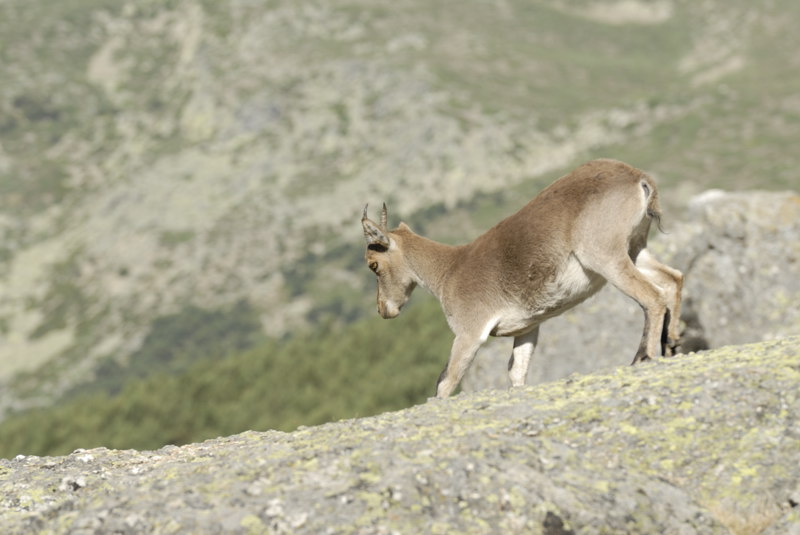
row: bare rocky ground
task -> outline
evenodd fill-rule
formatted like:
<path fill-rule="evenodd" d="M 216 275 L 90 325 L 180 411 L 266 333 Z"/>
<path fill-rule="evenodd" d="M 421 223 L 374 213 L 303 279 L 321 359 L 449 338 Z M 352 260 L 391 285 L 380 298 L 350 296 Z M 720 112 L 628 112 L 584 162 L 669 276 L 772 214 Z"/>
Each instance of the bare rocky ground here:
<path fill-rule="evenodd" d="M 471 393 L 373 417 L 338 422 L 291 432 L 251 432 L 180 447 L 168 446 L 156 451 L 79 450 L 65 457 L 20 456 L 12 460 L 0 460 L 0 525 L 5 533 L 527 533 L 551 535 L 616 533 L 723 534 L 800 534 L 800 336 L 779 340 L 702 352 L 524 388 Z"/>

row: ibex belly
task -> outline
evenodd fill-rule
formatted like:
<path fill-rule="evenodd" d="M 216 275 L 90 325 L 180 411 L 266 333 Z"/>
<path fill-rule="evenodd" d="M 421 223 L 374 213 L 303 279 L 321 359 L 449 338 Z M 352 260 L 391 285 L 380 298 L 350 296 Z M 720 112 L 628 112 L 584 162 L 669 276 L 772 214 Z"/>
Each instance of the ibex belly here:
<path fill-rule="evenodd" d="M 510 304 L 500 315 L 491 334 L 495 336 L 516 336 L 531 330 L 535 326 L 550 318 L 554 317 L 579 304 L 599 291 L 606 282 L 602 277 L 590 271 L 585 270 L 572 253 L 564 266 L 553 279 L 546 283 L 530 296 L 509 296 L 513 299 L 522 297 L 521 302 Z"/>

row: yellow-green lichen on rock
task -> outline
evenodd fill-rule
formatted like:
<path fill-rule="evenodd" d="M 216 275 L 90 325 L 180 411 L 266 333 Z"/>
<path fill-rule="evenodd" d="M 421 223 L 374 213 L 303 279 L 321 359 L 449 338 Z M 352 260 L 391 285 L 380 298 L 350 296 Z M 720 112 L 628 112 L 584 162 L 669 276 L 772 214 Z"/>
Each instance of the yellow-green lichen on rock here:
<path fill-rule="evenodd" d="M 288 533 L 665 533 L 790 533 L 797 528 L 797 509 L 800 498 L 800 439 L 798 389 L 800 382 L 800 336 L 680 356 L 531 387 L 466 394 L 368 418 L 348 420 L 286 433 L 254 432 L 150 452 L 96 449 L 56 458 L 22 457 L 0 461 L 0 523 L 12 532 L 37 531 L 62 534 L 75 530 L 175 532 Z"/>

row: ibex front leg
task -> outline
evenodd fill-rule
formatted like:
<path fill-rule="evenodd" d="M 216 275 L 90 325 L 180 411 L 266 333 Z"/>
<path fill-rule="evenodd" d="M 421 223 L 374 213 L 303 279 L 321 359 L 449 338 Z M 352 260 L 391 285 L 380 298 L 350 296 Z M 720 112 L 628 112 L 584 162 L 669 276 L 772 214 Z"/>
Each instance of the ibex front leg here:
<path fill-rule="evenodd" d="M 437 383 L 437 398 L 447 398 L 457 386 L 471 363 L 484 340 L 479 336 L 457 335 L 453 344 L 447 366 L 443 371 L 440 376 Z"/>

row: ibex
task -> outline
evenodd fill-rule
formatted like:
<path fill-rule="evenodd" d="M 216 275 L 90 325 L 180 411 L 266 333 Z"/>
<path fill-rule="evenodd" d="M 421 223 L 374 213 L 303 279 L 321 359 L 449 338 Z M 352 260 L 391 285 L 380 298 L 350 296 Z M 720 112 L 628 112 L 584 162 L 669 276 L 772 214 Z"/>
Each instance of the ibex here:
<path fill-rule="evenodd" d="M 404 223 L 390 231 L 385 203 L 379 225 L 368 218 L 366 206 L 361 220 L 367 244 L 366 263 L 377 276 L 377 311 L 384 318 L 396 318 L 418 284 L 438 298 L 455 337 L 447 365 L 437 381 L 437 397 L 446 398 L 457 387 L 480 346 L 490 335 L 515 337 L 508 369 L 511 386 L 523 386 L 542 322 L 568 310 L 599 291 L 607 281 L 637 302 L 644 311 L 644 332 L 632 364 L 655 357 L 659 351 L 670 356 L 677 345 L 683 275 L 679 271 L 656 261 L 645 249 L 652 220 L 660 226 L 660 210 L 655 182 L 647 174 L 622 162 L 603 159 L 588 162 L 548 186 L 518 212 L 505 219 L 469 244 L 458 246 L 444 245 L 417 235 Z"/>

